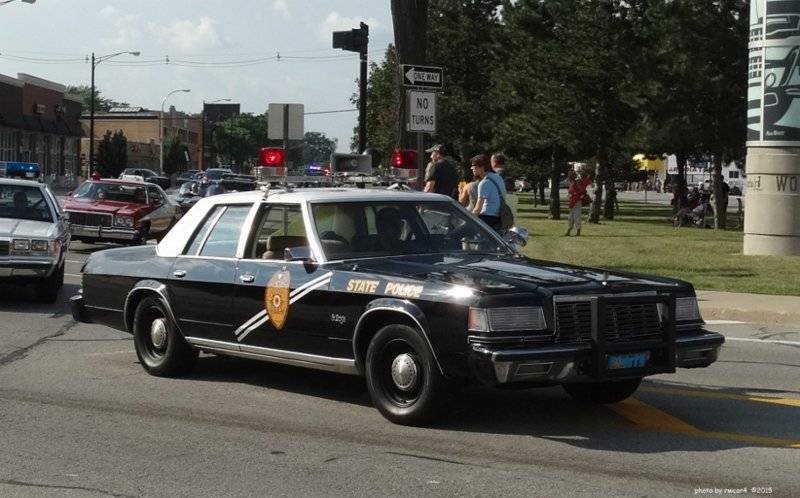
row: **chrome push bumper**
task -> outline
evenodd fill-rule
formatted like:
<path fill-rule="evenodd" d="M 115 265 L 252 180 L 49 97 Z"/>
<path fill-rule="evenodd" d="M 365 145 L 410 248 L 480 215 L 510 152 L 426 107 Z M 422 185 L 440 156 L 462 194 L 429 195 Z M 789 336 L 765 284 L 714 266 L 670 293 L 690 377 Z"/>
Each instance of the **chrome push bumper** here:
<path fill-rule="evenodd" d="M 514 348 L 477 344 L 473 344 L 470 356 L 473 370 L 480 379 L 493 384 L 505 384 L 519 382 L 527 382 L 548 384 L 575 381 L 607 380 L 617 378 L 641 377 L 654 374 L 675 372 L 675 368 L 699 368 L 708 366 L 718 359 L 719 350 L 726 339 L 721 334 L 700 330 L 697 334 L 675 337 L 674 356 L 670 357 L 670 350 L 661 348 L 659 344 L 643 342 L 625 345 L 624 350 L 650 353 L 647 367 L 611 370 L 606 367 L 609 354 L 623 351 L 618 349 L 597 354 L 597 347 L 589 343 L 566 345 L 550 345 L 533 348 Z"/>
<path fill-rule="evenodd" d="M 139 237 L 139 231 L 132 228 L 109 227 L 78 225 L 71 225 L 70 230 L 73 237 L 80 238 L 89 238 L 98 240 L 119 241 L 133 241 Z"/>

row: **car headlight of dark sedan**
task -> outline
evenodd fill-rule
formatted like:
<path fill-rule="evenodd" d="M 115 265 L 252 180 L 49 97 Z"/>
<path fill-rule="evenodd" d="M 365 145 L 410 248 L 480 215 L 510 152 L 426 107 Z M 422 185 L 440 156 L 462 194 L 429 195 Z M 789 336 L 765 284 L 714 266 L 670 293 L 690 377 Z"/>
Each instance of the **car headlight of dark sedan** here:
<path fill-rule="evenodd" d="M 526 306 L 522 307 L 476 308 L 469 308 L 468 329 L 473 332 L 503 332 L 533 330 L 547 330 L 543 309 L 539 306 Z"/>
<path fill-rule="evenodd" d="M 676 322 L 698 322 L 702 320 L 697 300 L 695 296 L 689 297 L 680 297 L 675 299 L 675 318 Z"/>

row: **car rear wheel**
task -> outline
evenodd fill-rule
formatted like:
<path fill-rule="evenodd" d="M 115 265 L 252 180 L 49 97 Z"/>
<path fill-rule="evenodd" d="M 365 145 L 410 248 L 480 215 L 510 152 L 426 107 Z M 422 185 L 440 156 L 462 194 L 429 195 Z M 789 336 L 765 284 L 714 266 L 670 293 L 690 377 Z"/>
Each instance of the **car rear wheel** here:
<path fill-rule="evenodd" d="M 586 403 L 603 404 L 615 403 L 628 398 L 636 391 L 641 383 L 642 378 L 636 378 L 590 383 L 566 383 L 562 385 L 565 391 L 575 400 Z"/>
<path fill-rule="evenodd" d="M 183 338 L 174 325 L 166 312 L 166 308 L 161 299 L 153 296 L 148 296 L 141 301 L 135 310 L 133 325 L 134 344 L 137 355 L 144 369 L 152 375 L 170 377 L 185 375 L 191 371 L 197 361 L 198 353 Z"/>
<path fill-rule="evenodd" d="M 439 371 L 430 348 L 417 331 L 405 325 L 388 325 L 379 330 L 370 343 L 366 355 L 366 377 L 368 389 L 374 404 L 384 417 L 393 422 L 404 425 L 425 425 L 435 420 L 440 413 L 445 400 L 445 380 Z"/>

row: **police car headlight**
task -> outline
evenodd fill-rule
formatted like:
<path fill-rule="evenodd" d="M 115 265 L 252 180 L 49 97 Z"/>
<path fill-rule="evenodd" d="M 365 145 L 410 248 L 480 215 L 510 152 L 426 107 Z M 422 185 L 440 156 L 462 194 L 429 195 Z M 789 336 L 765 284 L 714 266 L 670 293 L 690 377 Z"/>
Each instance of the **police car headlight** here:
<path fill-rule="evenodd" d="M 30 250 L 30 240 L 26 239 L 13 239 L 12 244 L 12 250 L 18 252 L 26 252 Z"/>
<path fill-rule="evenodd" d="M 675 303 L 676 303 L 675 318 L 676 322 L 681 322 L 702 321 L 702 319 L 696 297 L 692 296 L 693 297 L 686 297 L 676 298 Z"/>
<path fill-rule="evenodd" d="M 524 306 L 522 307 L 505 307 L 482 309 L 484 308 L 470 308 L 468 318 L 468 330 L 476 332 L 502 332 L 540 330 L 548 330 L 542 307 L 538 306 Z"/>
<path fill-rule="evenodd" d="M 114 225 L 118 227 L 124 227 L 128 228 L 133 227 L 133 217 L 129 216 L 114 216 Z"/>
<path fill-rule="evenodd" d="M 50 252 L 50 242 L 47 240 L 32 240 L 30 247 L 32 252 L 46 253 Z"/>

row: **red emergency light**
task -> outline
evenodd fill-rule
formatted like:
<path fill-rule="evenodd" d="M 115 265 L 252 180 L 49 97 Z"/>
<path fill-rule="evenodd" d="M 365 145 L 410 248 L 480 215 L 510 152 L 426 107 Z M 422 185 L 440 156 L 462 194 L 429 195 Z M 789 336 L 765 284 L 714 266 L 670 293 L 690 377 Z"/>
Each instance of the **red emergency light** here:
<path fill-rule="evenodd" d="M 412 149 L 397 149 L 392 153 L 391 163 L 393 168 L 408 169 L 417 169 L 417 151 Z"/>
<path fill-rule="evenodd" d="M 282 148 L 274 147 L 267 147 L 265 148 L 261 148 L 259 152 L 259 162 L 260 166 L 271 167 L 281 167 L 285 166 L 286 151 Z"/>

